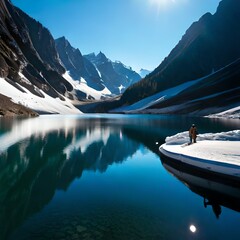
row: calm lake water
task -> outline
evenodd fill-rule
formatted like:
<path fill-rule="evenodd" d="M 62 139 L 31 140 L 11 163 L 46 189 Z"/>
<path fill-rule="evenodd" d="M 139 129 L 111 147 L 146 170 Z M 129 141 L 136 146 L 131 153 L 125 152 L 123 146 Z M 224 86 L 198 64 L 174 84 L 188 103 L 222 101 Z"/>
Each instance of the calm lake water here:
<path fill-rule="evenodd" d="M 163 143 L 166 137 L 187 130 L 192 123 L 196 123 L 199 133 L 227 131 L 240 128 L 240 120 L 219 120 L 170 116 L 148 115 L 89 115 L 71 116 L 47 115 L 31 119 L 0 119 L 0 239 L 20 240 L 75 239 L 85 240 L 132 239 L 175 239 L 179 240 L 194 239 L 210 240 L 218 239 L 231 240 L 240 239 L 240 191 L 239 186 L 233 186 L 216 179 L 209 179 L 205 176 L 200 176 L 190 171 L 186 172 L 175 168 L 162 161 L 158 151 L 159 145 Z"/>

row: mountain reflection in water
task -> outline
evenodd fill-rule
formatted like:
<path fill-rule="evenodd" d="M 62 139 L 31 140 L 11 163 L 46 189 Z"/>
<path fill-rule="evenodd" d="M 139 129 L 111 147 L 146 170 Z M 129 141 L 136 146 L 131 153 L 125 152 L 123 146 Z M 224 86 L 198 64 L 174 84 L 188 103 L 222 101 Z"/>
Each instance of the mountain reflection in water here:
<path fill-rule="evenodd" d="M 159 145 L 164 143 L 165 137 L 186 130 L 194 120 L 187 118 L 163 116 L 145 116 L 105 115 L 61 116 L 55 115 L 29 119 L 0 119 L 0 239 L 8 239 L 16 228 L 22 225 L 24 221 L 34 214 L 41 211 L 53 198 L 57 190 L 62 190 L 67 191 L 75 179 L 80 179 L 84 171 L 92 171 L 105 172 L 114 162 L 119 164 L 130 159 L 140 149 L 147 149 L 159 156 Z M 224 122 L 217 123 L 207 119 L 198 119 L 198 127 L 202 132 L 212 130 L 217 131 L 221 128 L 221 131 L 235 129 L 235 122 L 227 122 L 226 127 Z M 206 206 L 210 202 L 205 202 Z"/>
<path fill-rule="evenodd" d="M 60 122 L 58 118 L 40 118 L 22 120 L 21 122 L 13 122 L 12 130 L 0 136 L 1 145 L 0 150 L 1 157 L 0 168 L 0 201 L 1 205 L 0 210 L 1 233 L 4 237 L 27 217 L 38 211 L 51 200 L 54 195 L 56 189 L 61 189 L 66 190 L 73 180 L 81 177 L 84 170 L 88 170 L 104 172 L 108 166 L 114 163 L 121 163 L 128 157 L 134 154 L 139 147 L 139 143 L 132 141 L 125 135 L 123 127 L 118 127 L 104 126 L 104 121 L 96 121 L 86 120 L 76 121 L 78 119 L 64 118 Z"/>

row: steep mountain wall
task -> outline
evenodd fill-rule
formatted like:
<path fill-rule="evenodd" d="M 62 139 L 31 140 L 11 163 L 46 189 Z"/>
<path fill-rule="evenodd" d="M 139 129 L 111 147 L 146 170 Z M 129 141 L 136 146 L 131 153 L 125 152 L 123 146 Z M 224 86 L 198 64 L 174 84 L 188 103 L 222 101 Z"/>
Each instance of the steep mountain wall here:
<path fill-rule="evenodd" d="M 82 55 L 79 49 L 77 49 L 73 48 L 69 42 L 64 38 L 66 37 L 62 37 L 55 40 L 57 50 L 59 54 L 61 60 L 64 66 L 74 80 L 81 80 L 82 77 L 85 81 L 86 81 L 88 85 L 96 90 L 100 91 L 104 89 L 104 85 L 102 83 L 101 78 L 98 73 L 95 67 L 89 60 L 82 56 Z"/>
<path fill-rule="evenodd" d="M 14 6 L 8 0 L 1 0 L 0 30 L 1 34 L 0 45 L 0 68 L 1 76 L 15 86 L 17 86 L 16 83 L 26 88 L 32 93 L 41 97 L 44 95 L 38 90 L 41 90 L 53 97 L 60 97 L 68 91 L 72 91 L 72 87 L 61 75 L 66 71 L 60 62 L 58 54 L 56 50 L 54 40 L 50 32 L 39 23 Z M 18 74 L 20 71 L 23 75 L 22 77 Z"/>
<path fill-rule="evenodd" d="M 132 103 L 161 91 L 178 85 L 179 84 L 205 76 L 233 62 L 240 57 L 240 30 L 239 26 L 240 18 L 240 1 L 232 0 L 223 0 L 219 5 L 217 12 L 212 16 L 209 12 L 203 16 L 196 22 L 191 25 L 177 45 L 158 67 L 150 74 L 146 78 L 130 87 L 126 90 L 122 97 L 122 101 L 125 103 Z"/>
<path fill-rule="evenodd" d="M 140 75 L 130 68 L 125 66 L 123 63 L 115 61 L 115 62 L 112 61 L 106 57 L 104 53 L 100 52 L 100 53 L 96 55 L 93 53 L 83 56 L 93 63 L 94 65 L 98 70 L 100 72 L 103 83 L 112 93 L 117 95 L 123 93 L 128 87 L 134 83 L 138 82 L 141 78 Z"/>

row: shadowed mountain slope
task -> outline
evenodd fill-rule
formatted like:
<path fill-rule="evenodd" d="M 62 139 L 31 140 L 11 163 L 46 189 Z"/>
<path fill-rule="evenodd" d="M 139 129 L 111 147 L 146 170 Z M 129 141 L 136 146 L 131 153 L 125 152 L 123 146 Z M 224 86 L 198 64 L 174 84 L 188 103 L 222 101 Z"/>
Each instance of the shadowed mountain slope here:
<path fill-rule="evenodd" d="M 212 16 L 209 12 L 203 16 L 188 29 L 185 34 L 173 50 L 155 70 L 145 78 L 137 83 L 129 87 L 124 93 L 121 100 L 121 105 L 131 104 L 145 98 L 167 89 L 174 87 L 189 81 L 204 77 L 236 61 L 240 56 L 240 31 L 239 27 L 240 17 L 240 2 L 233 0 L 223 0 L 219 5 L 217 12 Z M 215 80 L 216 90 L 225 86 L 232 87 L 230 86 L 229 78 L 225 80 L 221 78 Z M 208 78 L 206 78 L 204 84 L 207 85 Z M 186 95 L 185 102 L 190 101 Z M 213 83 L 209 82 L 210 86 Z M 196 89 L 197 94 L 198 89 Z"/>

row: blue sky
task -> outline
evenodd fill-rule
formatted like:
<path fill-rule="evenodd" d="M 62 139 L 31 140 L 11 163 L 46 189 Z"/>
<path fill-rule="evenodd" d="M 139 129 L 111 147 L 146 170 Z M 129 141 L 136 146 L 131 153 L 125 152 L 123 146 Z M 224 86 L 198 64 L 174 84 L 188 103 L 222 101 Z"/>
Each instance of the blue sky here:
<path fill-rule="evenodd" d="M 41 0 L 37 1 L 29 0 L 12 0 L 12 3 L 37 20 L 50 30 L 54 38 L 65 36 L 74 48 L 79 48 L 83 55 L 93 52 L 97 53 L 101 50 L 109 58 L 114 61 L 118 60 L 137 71 L 141 68 L 152 70 L 157 67 L 179 41 L 189 26 L 207 12 L 215 13 L 220 0 Z"/>

